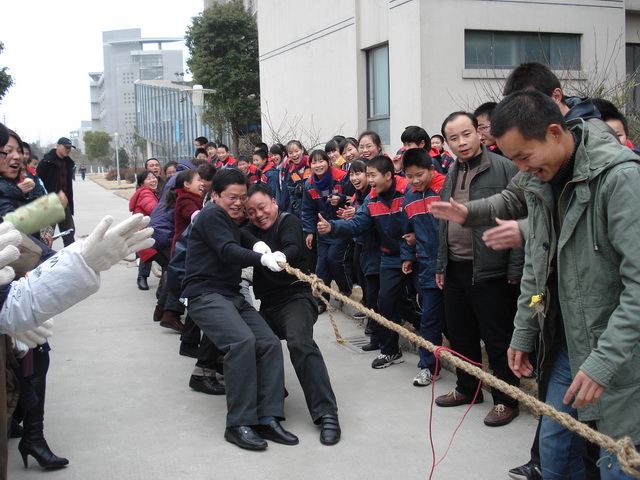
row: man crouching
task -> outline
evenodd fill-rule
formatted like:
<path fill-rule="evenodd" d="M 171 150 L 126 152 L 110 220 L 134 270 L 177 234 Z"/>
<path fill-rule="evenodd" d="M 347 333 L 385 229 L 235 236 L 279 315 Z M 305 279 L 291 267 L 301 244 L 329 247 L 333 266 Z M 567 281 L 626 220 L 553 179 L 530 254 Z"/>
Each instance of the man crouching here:
<path fill-rule="evenodd" d="M 254 266 L 256 271 L 262 271 L 264 267 L 280 272 L 279 261 L 286 262 L 286 256 L 279 252 L 262 254 L 240 247 L 240 230 L 234 221 L 243 215 L 247 196 L 248 181 L 242 173 L 234 169 L 220 171 L 213 179 L 212 195 L 215 202 L 205 206 L 196 218 L 189 237 L 182 294 L 188 301 L 189 314 L 211 341 L 225 353 L 224 364 L 227 407 L 227 425 L 224 436 L 227 441 L 249 450 L 263 450 L 267 448 L 266 439 L 288 445 L 298 444 L 298 438 L 281 427 L 279 420 L 284 420 L 284 375 L 281 343 L 260 315 L 240 294 L 241 267 Z"/>
<path fill-rule="evenodd" d="M 323 445 L 335 445 L 340 439 L 341 432 L 338 421 L 336 400 L 322 355 L 313 337 L 313 327 L 318 318 L 317 303 L 311 293 L 310 285 L 285 272 L 275 272 L 265 269 L 254 269 L 254 295 L 261 301 L 260 313 L 279 337 L 286 340 L 292 363 L 304 393 L 308 409 L 314 422 L 321 427 L 320 440 Z M 290 265 L 308 274 L 309 270 L 306 260 L 301 222 L 295 215 L 279 212 L 272 190 L 267 184 L 254 184 L 249 187 L 246 209 L 251 224 L 244 228 L 253 238 L 247 238 L 248 245 L 258 251 L 268 252 L 272 250 L 284 253 Z"/>

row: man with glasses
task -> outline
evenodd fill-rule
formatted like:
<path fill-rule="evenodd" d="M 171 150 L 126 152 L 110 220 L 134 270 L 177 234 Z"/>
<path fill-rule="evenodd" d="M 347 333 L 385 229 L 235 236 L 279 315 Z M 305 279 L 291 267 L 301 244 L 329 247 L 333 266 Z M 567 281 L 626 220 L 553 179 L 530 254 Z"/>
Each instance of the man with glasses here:
<path fill-rule="evenodd" d="M 186 257 L 182 296 L 188 299 L 189 315 L 215 345 L 225 354 L 224 369 L 227 405 L 227 425 L 224 436 L 226 440 L 248 450 L 263 450 L 267 448 L 266 439 L 288 445 L 298 444 L 298 437 L 283 429 L 279 422 L 284 419 L 284 378 L 282 349 L 280 341 L 259 313 L 248 303 L 240 292 L 241 267 L 252 266 L 257 269 L 265 267 L 273 271 L 282 271 L 277 262 L 286 262 L 286 256 L 280 252 L 271 253 L 263 242 L 257 242 L 252 251 L 241 247 L 241 234 L 236 222 L 244 217 L 244 210 L 247 199 L 248 179 L 237 169 L 225 169 L 216 174 L 212 183 L 212 195 L 214 202 L 205 206 L 195 219 L 190 235 Z"/>
<path fill-rule="evenodd" d="M 497 154 L 502 155 L 502 154 L 497 145 L 495 139 L 491 134 L 491 116 L 497 104 L 496 102 L 486 102 L 478 107 L 474 112 L 474 114 L 478 122 L 478 132 L 482 144 L 490 151 Z"/>
<path fill-rule="evenodd" d="M 42 159 L 38 164 L 36 172 L 42 181 L 48 193 L 56 193 L 63 192 L 66 196 L 68 200 L 68 204 L 65 210 L 65 219 L 57 224 L 60 232 L 68 231 L 68 233 L 62 236 L 63 242 L 65 247 L 69 245 L 75 241 L 74 234 L 75 226 L 73 217 L 74 211 L 73 188 L 73 180 L 75 163 L 69 156 L 71 149 L 75 147 L 69 138 L 61 137 L 57 142 L 56 147 L 50 150 Z"/>

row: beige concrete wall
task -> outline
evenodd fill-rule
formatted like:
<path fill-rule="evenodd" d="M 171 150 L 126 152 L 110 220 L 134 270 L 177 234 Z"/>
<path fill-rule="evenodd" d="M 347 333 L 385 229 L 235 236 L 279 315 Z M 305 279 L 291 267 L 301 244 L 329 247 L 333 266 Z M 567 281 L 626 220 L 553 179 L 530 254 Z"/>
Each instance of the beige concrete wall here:
<path fill-rule="evenodd" d="M 586 78 L 595 69 L 597 57 L 600 69 L 606 64 L 608 76 L 614 79 L 624 74 L 625 24 L 624 4 L 614 4 L 600 0 L 548 0 L 545 5 L 520 2 L 513 3 L 471 0 L 330 0 L 319 2 L 293 0 L 261 0 L 259 15 L 261 88 L 263 114 L 268 114 L 274 130 L 285 133 L 288 125 L 296 125 L 298 131 L 315 132 L 315 137 L 325 141 L 336 133 L 355 136 L 366 128 L 366 49 L 385 43 L 389 44 L 391 116 L 391 144 L 386 150 L 395 153 L 401 132 L 407 125 L 420 124 L 431 134 L 437 133 L 445 116 L 458 109 L 472 109 L 500 92 L 503 79 L 510 72 L 464 70 L 464 29 L 574 33 L 583 35 L 581 44 L 583 71 L 571 76 L 581 79 Z M 264 138 L 269 142 L 274 138 L 267 123 L 263 122 Z M 557 72 L 570 86 L 565 72 Z"/>

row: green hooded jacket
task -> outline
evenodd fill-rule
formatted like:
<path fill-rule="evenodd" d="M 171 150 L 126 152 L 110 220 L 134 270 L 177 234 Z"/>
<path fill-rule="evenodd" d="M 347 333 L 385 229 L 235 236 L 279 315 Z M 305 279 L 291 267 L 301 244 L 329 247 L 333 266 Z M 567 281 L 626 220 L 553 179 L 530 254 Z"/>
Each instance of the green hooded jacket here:
<path fill-rule="evenodd" d="M 528 174 L 521 175 L 519 186 L 524 192 L 528 210 L 529 232 L 525 248 L 525 264 L 511 348 L 532 353 L 536 338 L 541 334 L 540 375 L 545 378 L 551 362 L 550 350 L 555 326 L 530 306 L 532 296 L 542 294 L 547 309 L 549 292 L 547 287 L 553 251 L 557 251 L 558 294 L 573 377 L 580 370 L 605 388 L 600 399 L 595 403 L 577 412 L 581 421 L 595 420 L 599 431 L 616 438 L 629 435 L 635 444 L 640 443 L 640 325 L 640 158 L 629 149 L 590 133 L 584 120 L 578 119 L 568 122 L 568 129 L 582 136 L 576 154 L 573 176 L 559 197 L 560 235 L 554 231 L 552 206 L 554 201 L 551 186 Z"/>

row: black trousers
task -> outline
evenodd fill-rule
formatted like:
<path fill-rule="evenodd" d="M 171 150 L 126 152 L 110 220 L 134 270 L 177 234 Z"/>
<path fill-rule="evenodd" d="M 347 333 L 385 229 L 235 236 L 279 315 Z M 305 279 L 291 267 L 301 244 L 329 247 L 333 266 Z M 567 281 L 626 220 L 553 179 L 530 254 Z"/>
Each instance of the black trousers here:
<path fill-rule="evenodd" d="M 75 225 L 71 210 L 68 205 L 65 209 L 65 218 L 58 223 L 59 233 L 70 229 L 75 229 Z M 67 247 L 75 241 L 75 232 L 72 232 L 62 237 L 64 247 Z"/>
<path fill-rule="evenodd" d="M 204 333 L 225 354 L 224 368 L 227 408 L 227 426 L 257 425 L 260 418 L 268 416 L 284 419 L 284 372 L 281 342 L 258 312 L 248 304 L 242 295 L 225 296 L 215 293 L 207 293 L 189 299 L 189 314 Z"/>
<path fill-rule="evenodd" d="M 287 341 L 287 346 L 293 366 L 303 391 L 309 412 L 314 422 L 318 423 L 323 415 L 337 412 L 336 398 L 332 389 L 327 369 L 319 348 L 313 338 L 313 328 L 318 316 L 316 299 L 309 293 L 302 293 L 289 296 L 285 301 L 277 303 L 261 300 L 260 313 L 278 336 Z"/>
<path fill-rule="evenodd" d="M 408 276 L 403 273 L 400 267 L 388 266 L 382 263 L 379 277 L 380 287 L 378 301 L 379 313 L 386 318 L 400 325 L 404 320 L 419 326 L 422 313 L 414 304 L 409 297 L 410 285 L 413 280 L 417 278 L 417 271 Z M 381 349 L 381 354 L 388 355 L 399 353 L 399 334 L 378 324 L 378 331 Z"/>
<path fill-rule="evenodd" d="M 495 376 L 512 385 L 519 385 L 519 380 L 510 370 L 507 359 L 507 351 L 513 331 L 513 314 L 514 291 L 505 278 L 472 282 L 473 270 L 472 262 L 456 262 L 450 260 L 447 266 L 444 291 L 444 300 L 446 324 L 452 349 L 473 361 L 480 363 L 482 359 L 480 340 L 484 341 L 490 366 Z M 473 396 L 479 383 L 475 377 L 457 369 L 457 391 L 464 395 Z M 509 407 L 515 407 L 517 402 L 498 390 L 492 389 L 494 404 L 503 404 Z"/>

